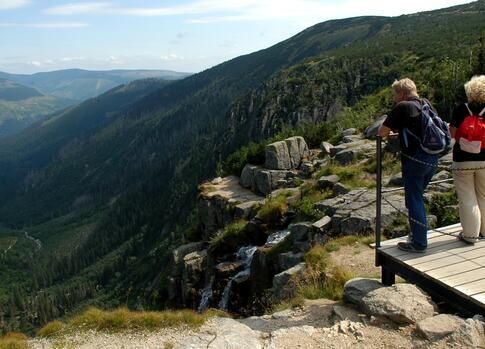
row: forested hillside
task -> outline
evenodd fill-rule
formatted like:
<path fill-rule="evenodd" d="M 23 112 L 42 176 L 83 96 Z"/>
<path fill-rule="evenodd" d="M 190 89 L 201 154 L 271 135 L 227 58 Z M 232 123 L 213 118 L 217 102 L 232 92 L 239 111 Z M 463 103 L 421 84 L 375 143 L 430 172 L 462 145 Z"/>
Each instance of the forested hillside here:
<path fill-rule="evenodd" d="M 107 305 L 124 304 L 162 308 L 167 290 L 166 275 L 169 254 L 172 248 L 183 241 L 183 230 L 189 226 L 194 210 L 198 183 L 214 175 L 228 155 L 245 144 L 274 136 L 282 130 L 295 133 L 299 126 L 321 122 L 330 130 L 350 124 L 361 128 L 391 106 L 387 87 L 398 77 L 408 76 L 416 80 L 423 95 L 431 99 L 444 116 L 448 116 L 452 107 L 462 96 L 461 84 L 474 73 L 484 72 L 485 1 L 480 1 L 464 6 L 400 17 L 363 17 L 325 22 L 312 27 L 287 40 L 267 49 L 229 61 L 210 69 L 164 87 L 153 84 L 141 89 L 128 85 L 70 109 L 30 128 L 18 136 L 0 142 L 0 197 L 6 198 L 0 202 L 0 256 L 5 262 L 0 265 L 0 276 L 9 282 L 0 284 L 0 321 L 5 329 L 27 329 L 91 303 Z"/>

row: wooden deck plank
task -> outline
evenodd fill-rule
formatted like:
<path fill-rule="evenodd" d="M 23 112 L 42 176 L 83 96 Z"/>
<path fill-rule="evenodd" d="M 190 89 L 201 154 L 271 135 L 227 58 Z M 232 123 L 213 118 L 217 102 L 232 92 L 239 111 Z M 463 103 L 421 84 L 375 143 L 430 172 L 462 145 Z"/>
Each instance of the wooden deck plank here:
<path fill-rule="evenodd" d="M 395 246 L 398 242 L 405 241 L 406 241 L 407 237 L 408 236 L 404 236 L 398 238 L 387 240 L 381 242 L 381 249 L 386 249 L 390 247 Z M 450 227 L 453 227 L 448 229 L 440 228 L 439 228 L 435 230 L 440 230 L 440 229 L 447 234 L 452 234 L 456 235 L 460 232 L 462 231 L 461 224 L 458 227 L 456 224 Z M 446 236 L 439 232 L 433 231 L 429 231 L 427 235 L 428 237 L 428 242 L 433 239 L 438 238 L 436 237 Z M 375 244 L 371 244 L 373 248 L 374 246 L 375 248 Z"/>
<path fill-rule="evenodd" d="M 444 267 L 428 271 L 427 274 L 429 276 L 436 279 L 440 279 L 465 272 L 476 269 L 481 266 L 473 262 L 469 261 L 464 261 L 459 263 L 454 264 Z"/>
<path fill-rule="evenodd" d="M 464 259 L 456 255 L 449 255 L 448 257 L 430 261 L 428 262 L 421 263 L 414 266 L 413 267 L 417 270 L 422 271 L 420 272 L 425 272 L 445 267 L 459 263 L 465 261 Z"/>
<path fill-rule="evenodd" d="M 481 257 L 479 257 L 477 258 L 471 259 L 471 261 L 483 267 L 485 267 L 485 256 Z"/>
<path fill-rule="evenodd" d="M 481 268 L 481 267 L 477 265 L 477 269 L 475 269 L 455 275 L 447 277 L 441 278 L 440 281 L 449 286 L 452 287 L 476 281 L 481 279 L 485 279 L 485 268 Z"/>
<path fill-rule="evenodd" d="M 474 295 L 473 294 L 472 298 L 483 304 L 485 304 L 485 293 L 482 293 Z"/>
<path fill-rule="evenodd" d="M 485 242 L 481 242 L 476 244 L 473 246 L 467 245 L 456 248 L 449 251 L 451 253 L 459 255 L 468 260 L 472 260 L 481 257 L 485 256 Z"/>
<path fill-rule="evenodd" d="M 457 290 L 467 295 L 473 295 L 481 293 L 485 293 L 485 279 L 482 279 L 462 285 L 456 287 Z"/>
<path fill-rule="evenodd" d="M 428 243 L 428 247 L 424 255 L 427 255 L 438 252 L 448 250 L 452 248 L 459 247 L 465 243 L 457 241 L 454 237 L 450 236 L 443 236 L 437 237 L 433 241 Z M 408 258 L 412 258 L 412 256 L 420 257 L 424 254 L 417 254 L 404 251 L 400 250 L 395 246 L 395 247 L 384 250 L 386 254 L 394 257 L 400 259 L 405 257 L 403 256 L 411 256 Z"/>

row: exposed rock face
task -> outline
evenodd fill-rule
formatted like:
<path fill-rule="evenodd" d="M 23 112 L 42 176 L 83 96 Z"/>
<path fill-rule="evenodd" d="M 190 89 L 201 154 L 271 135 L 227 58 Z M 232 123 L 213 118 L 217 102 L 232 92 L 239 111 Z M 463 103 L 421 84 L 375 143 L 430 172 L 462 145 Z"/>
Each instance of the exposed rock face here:
<path fill-rule="evenodd" d="M 287 252 L 278 255 L 278 270 L 285 270 L 289 269 L 293 267 L 301 262 L 305 254 L 301 253 Z"/>
<path fill-rule="evenodd" d="M 221 179 L 216 182 L 203 183 L 200 187 L 200 193 L 198 203 L 198 217 L 199 227 L 203 233 L 204 239 L 209 240 L 217 231 L 233 221 L 237 218 L 251 218 L 251 208 L 263 201 L 264 198 L 240 186 L 238 177 L 230 176 Z"/>
<path fill-rule="evenodd" d="M 375 226 L 375 191 L 362 189 L 353 190 L 347 194 L 321 201 L 315 205 L 316 208 L 332 217 L 332 230 L 338 234 L 348 234 L 369 233 L 374 232 Z M 392 205 L 385 201 L 382 202 L 382 226 L 384 227 L 392 223 L 397 214 L 397 210 L 392 207 L 393 206 L 405 212 L 404 198 L 398 194 L 385 196 Z"/>
<path fill-rule="evenodd" d="M 198 251 L 187 254 L 184 258 L 184 265 L 182 278 L 183 284 L 182 291 L 183 289 L 182 299 L 183 303 L 187 305 L 196 304 L 199 298 L 198 289 L 203 288 L 204 286 L 205 272 L 207 269 L 207 250 L 201 250 L 203 251 Z"/>
<path fill-rule="evenodd" d="M 299 263 L 299 264 L 274 276 L 273 279 L 273 285 L 272 289 L 273 291 L 273 295 L 276 300 L 281 300 L 290 297 L 294 295 L 296 289 L 295 284 L 298 280 L 304 278 L 305 268 L 305 263 Z"/>
<path fill-rule="evenodd" d="M 267 252 L 267 249 L 259 248 L 254 254 L 251 264 L 250 269 L 250 276 L 251 294 L 257 296 L 262 294 L 267 289 L 271 288 L 272 284 L 272 280 L 277 271 L 277 266 L 275 262 Z"/>
<path fill-rule="evenodd" d="M 465 321 L 461 318 L 457 316 L 453 315 L 445 314 L 439 314 L 439 315 L 422 320 L 417 323 L 417 331 L 425 338 L 429 340 L 434 341 L 438 340 L 454 332 L 463 325 Z"/>
<path fill-rule="evenodd" d="M 343 165 L 349 164 L 351 162 L 361 157 L 366 156 L 370 156 L 375 154 L 375 142 L 367 140 L 359 140 L 348 143 L 343 143 L 336 146 L 331 149 L 331 156 L 333 156 L 337 162 Z"/>
<path fill-rule="evenodd" d="M 250 165 L 246 165 L 243 169 L 240 181 L 241 186 L 251 190 L 254 192 L 266 195 L 270 194 L 273 190 L 284 187 L 290 184 L 295 175 L 294 171 L 284 170 L 271 170 L 263 168 L 259 166 Z"/>
<path fill-rule="evenodd" d="M 397 323 L 408 324 L 412 324 L 422 320 L 433 316 L 437 306 L 431 301 L 430 297 L 414 285 L 410 284 L 396 284 L 389 287 L 384 287 L 371 291 L 363 297 L 361 303 L 363 310 L 370 315 L 379 316 L 383 316 Z"/>
<path fill-rule="evenodd" d="M 293 245 L 300 251 L 304 252 L 308 251 L 311 247 L 312 231 L 312 223 L 306 222 L 300 222 L 302 223 L 291 224 L 289 227 L 291 233 L 291 237 L 293 241 Z"/>
<path fill-rule="evenodd" d="M 269 169 L 278 170 L 286 170 L 299 167 L 302 160 L 308 153 L 308 147 L 305 141 L 302 137 L 292 137 L 282 141 L 273 143 L 266 146 L 266 158 L 265 167 Z"/>

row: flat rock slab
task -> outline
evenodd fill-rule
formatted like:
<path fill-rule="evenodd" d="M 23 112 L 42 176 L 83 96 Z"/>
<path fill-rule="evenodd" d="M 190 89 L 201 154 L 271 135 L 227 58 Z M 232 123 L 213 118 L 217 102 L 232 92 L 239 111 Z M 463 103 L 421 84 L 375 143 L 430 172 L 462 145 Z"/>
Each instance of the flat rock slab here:
<path fill-rule="evenodd" d="M 239 179 L 235 176 L 229 176 L 221 179 L 217 184 L 210 182 L 200 185 L 200 189 L 201 195 L 207 198 L 211 198 L 217 196 L 219 196 L 227 200 L 232 200 L 233 202 L 237 202 L 241 203 L 253 201 L 260 201 L 264 199 L 264 197 L 253 193 L 252 191 L 247 189 L 243 187 L 239 184 Z"/>
<path fill-rule="evenodd" d="M 392 286 L 379 288 L 370 292 L 362 298 L 362 309 L 370 315 L 385 317 L 396 323 L 403 324 L 413 324 L 419 321 L 433 316 L 435 312 L 436 306 L 431 300 L 428 295 L 414 285 L 410 284 L 397 284 Z"/>
<path fill-rule="evenodd" d="M 417 323 L 417 332 L 421 334 L 425 338 L 432 341 L 438 340 L 456 331 L 465 321 L 461 318 L 457 316 L 446 314 L 441 314 L 422 320 Z"/>
<path fill-rule="evenodd" d="M 233 319 L 227 318 L 215 318 L 208 321 L 202 326 L 200 335 L 194 336 L 176 344 L 173 348 L 180 349 L 258 349 L 262 348 L 262 344 L 260 340 L 260 333 Z"/>

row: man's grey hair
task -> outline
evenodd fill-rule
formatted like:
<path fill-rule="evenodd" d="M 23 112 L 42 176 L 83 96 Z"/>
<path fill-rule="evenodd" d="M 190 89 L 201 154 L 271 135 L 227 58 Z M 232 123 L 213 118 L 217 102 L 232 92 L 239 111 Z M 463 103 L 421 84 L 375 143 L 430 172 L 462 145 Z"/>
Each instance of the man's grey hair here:
<path fill-rule="evenodd" d="M 392 88 L 395 92 L 400 93 L 404 93 L 404 94 L 407 98 L 412 97 L 419 97 L 419 96 L 417 92 L 417 88 L 413 80 L 412 80 L 408 78 L 403 78 L 405 79 L 397 80 L 392 84 Z"/>

